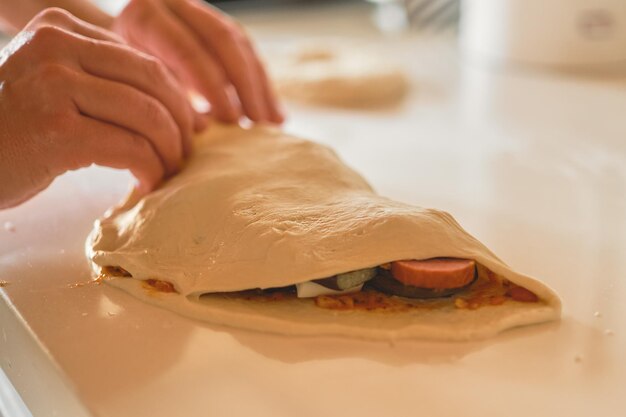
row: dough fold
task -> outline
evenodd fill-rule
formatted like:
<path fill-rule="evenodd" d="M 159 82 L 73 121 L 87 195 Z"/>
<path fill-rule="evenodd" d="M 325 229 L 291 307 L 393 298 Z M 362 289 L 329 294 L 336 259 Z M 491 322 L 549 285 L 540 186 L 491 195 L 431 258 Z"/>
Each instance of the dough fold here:
<path fill-rule="evenodd" d="M 509 327 L 552 320 L 560 316 L 560 302 L 555 293 L 539 281 L 513 271 L 482 244 L 464 230 L 448 213 L 404 204 L 377 195 L 362 177 L 344 164 L 330 148 L 267 127 L 243 128 L 216 126 L 196 138 L 194 153 L 181 173 L 144 198 L 131 198 L 97 222 L 85 246 L 96 274 L 105 266 L 120 267 L 129 272 L 133 278 L 118 278 L 106 281 L 132 293 L 145 301 L 172 309 L 183 315 L 216 323 L 279 333 L 307 335 L 328 334 L 379 339 L 411 337 L 450 340 L 463 340 L 490 336 Z M 474 311 L 445 308 L 435 311 L 413 311 L 409 313 L 339 312 L 317 308 L 311 300 L 293 300 L 280 304 L 258 304 L 207 296 L 202 294 L 284 286 L 402 259 L 425 259 L 434 257 L 453 257 L 473 259 L 496 274 L 531 290 L 541 298 L 541 303 L 509 302 L 502 306 L 487 306 Z M 179 294 L 157 294 L 145 290 L 139 281 L 147 279 L 165 280 L 173 284 Z"/>

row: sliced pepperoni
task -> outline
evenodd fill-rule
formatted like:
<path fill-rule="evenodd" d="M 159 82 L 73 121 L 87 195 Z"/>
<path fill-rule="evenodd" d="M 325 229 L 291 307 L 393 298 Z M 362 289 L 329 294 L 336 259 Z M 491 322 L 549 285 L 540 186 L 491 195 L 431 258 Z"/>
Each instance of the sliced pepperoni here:
<path fill-rule="evenodd" d="M 462 287 L 470 283 L 474 280 L 476 267 L 475 261 L 471 260 L 455 258 L 434 258 L 423 260 L 407 260 L 391 262 L 391 273 L 394 278 L 404 284 L 421 288 L 438 289 L 445 289 Z"/>

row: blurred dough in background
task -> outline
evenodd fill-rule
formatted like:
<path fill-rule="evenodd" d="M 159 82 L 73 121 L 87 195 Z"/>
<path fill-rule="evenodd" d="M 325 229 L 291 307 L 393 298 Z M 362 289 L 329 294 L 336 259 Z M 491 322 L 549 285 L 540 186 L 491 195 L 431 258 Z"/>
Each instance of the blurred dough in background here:
<path fill-rule="evenodd" d="M 373 108 L 393 105 L 398 103 L 403 99 L 410 87 L 406 74 L 398 65 L 393 65 L 388 58 L 380 55 L 374 51 L 365 52 L 365 48 L 334 47 L 322 45 L 309 45 L 297 47 L 286 53 L 273 55 L 268 63 L 277 93 L 287 99 L 312 104 L 336 107 L 359 108 Z"/>

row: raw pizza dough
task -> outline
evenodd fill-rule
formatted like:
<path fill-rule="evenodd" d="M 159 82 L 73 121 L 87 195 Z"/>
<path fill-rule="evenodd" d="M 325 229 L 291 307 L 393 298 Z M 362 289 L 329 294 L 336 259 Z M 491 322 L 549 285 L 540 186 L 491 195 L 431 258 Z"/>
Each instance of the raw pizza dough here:
<path fill-rule="evenodd" d="M 340 107 L 377 107 L 396 103 L 404 96 L 409 88 L 408 80 L 402 70 L 377 54 L 368 55 L 353 49 L 316 46 L 309 46 L 270 61 L 270 67 L 277 92 L 286 98 L 309 103 Z"/>
<path fill-rule="evenodd" d="M 538 281 L 513 271 L 483 245 L 469 234 L 446 212 L 407 205 L 377 195 L 362 177 L 344 164 L 330 148 L 268 128 L 215 127 L 196 138 L 196 150 L 182 172 L 142 199 L 132 198 L 97 222 L 87 242 L 87 252 L 96 274 L 105 266 L 118 266 L 132 274 L 132 278 L 117 278 L 106 281 L 147 302 L 167 308 L 186 316 L 219 324 L 290 335 L 336 335 L 376 339 L 419 338 L 446 340 L 464 340 L 489 337 L 507 328 L 557 319 L 560 314 L 560 301 L 553 291 Z M 259 288 L 281 287 L 402 259 L 425 259 L 435 257 L 452 257 L 472 259 L 495 273 L 529 289 L 540 297 L 540 303 L 508 302 L 499 306 L 488 306 L 473 310 L 462 310 L 449 306 L 445 308 L 394 313 L 355 311 L 333 311 L 316 307 L 312 299 L 298 299 L 277 303 L 256 303 L 205 294 Z M 162 293 L 147 290 L 141 280 L 156 279 L 171 282 L 179 293 Z"/>

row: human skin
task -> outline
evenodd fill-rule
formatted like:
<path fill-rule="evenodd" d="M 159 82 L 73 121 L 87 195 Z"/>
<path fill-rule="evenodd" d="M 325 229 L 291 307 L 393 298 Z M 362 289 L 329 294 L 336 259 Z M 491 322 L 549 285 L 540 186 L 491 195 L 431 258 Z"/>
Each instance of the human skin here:
<path fill-rule="evenodd" d="M 15 29 L 19 29 L 37 12 L 51 6 L 61 7 L 83 20 L 118 33 L 130 44 L 160 59 L 171 69 L 187 90 L 192 90 L 205 97 L 210 104 L 212 115 L 223 122 L 236 122 L 242 115 L 255 122 L 282 123 L 283 117 L 264 69 L 246 32 L 236 21 L 203 2 L 196 0 L 131 0 L 118 16 L 112 17 L 85 0 L 0 0 L 0 18 Z"/>
<path fill-rule="evenodd" d="M 193 124 L 191 107 L 177 80 L 158 59 L 138 51 L 123 43 L 117 35 L 79 20 L 61 9 L 47 9 L 32 20 L 0 53 L 0 208 L 15 206 L 43 190 L 60 174 L 94 164 L 130 170 L 138 180 L 138 191 L 149 192 L 164 178 L 175 174 L 182 163 L 184 154 L 189 152 Z"/>
<path fill-rule="evenodd" d="M 5 23 L 15 28 L 20 28 L 31 14 L 51 4 L 57 4 L 77 14 L 83 21 L 60 9 L 47 9 L 35 17 L 0 54 L 0 208 L 15 206 L 37 194 L 63 172 L 95 164 L 130 170 L 138 180 L 138 191 L 145 193 L 176 172 L 184 156 L 190 152 L 191 127 L 201 128 L 203 123 L 191 109 L 187 94 L 194 91 L 209 100 L 212 116 L 227 122 L 236 122 L 243 114 L 255 122 L 281 123 L 283 119 L 262 66 L 243 30 L 231 19 L 213 9 L 193 0 L 132 0 L 117 18 L 113 18 L 84 0 L 0 0 L 0 11 Z"/>

